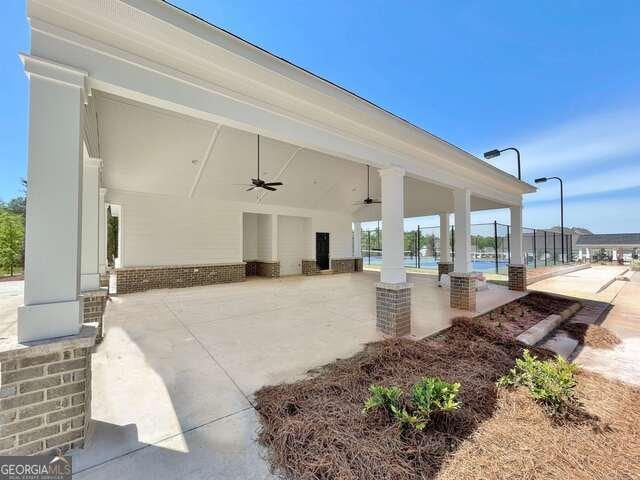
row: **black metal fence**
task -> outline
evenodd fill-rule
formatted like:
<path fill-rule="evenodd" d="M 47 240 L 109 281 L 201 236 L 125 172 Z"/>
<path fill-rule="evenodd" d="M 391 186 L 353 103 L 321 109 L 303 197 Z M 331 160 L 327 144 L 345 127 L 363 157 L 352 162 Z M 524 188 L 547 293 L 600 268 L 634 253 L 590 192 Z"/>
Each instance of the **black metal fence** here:
<path fill-rule="evenodd" d="M 471 259 L 474 271 L 494 272 L 500 274 L 507 274 L 507 267 L 511 260 L 511 230 L 509 225 L 495 223 L 471 224 Z M 573 239 L 571 234 L 564 234 L 565 250 L 564 259 L 561 254 L 561 234 L 548 230 L 523 228 L 523 261 L 531 268 L 554 265 L 574 261 L 573 248 Z M 437 265 L 441 258 L 440 237 L 440 226 L 417 226 L 416 230 L 404 231 L 404 264 L 408 267 L 437 270 Z M 382 263 L 382 229 L 378 228 L 362 231 L 361 242 L 362 255 L 365 263 L 373 265 Z M 455 256 L 454 226 L 452 226 L 449 237 L 451 256 Z"/>

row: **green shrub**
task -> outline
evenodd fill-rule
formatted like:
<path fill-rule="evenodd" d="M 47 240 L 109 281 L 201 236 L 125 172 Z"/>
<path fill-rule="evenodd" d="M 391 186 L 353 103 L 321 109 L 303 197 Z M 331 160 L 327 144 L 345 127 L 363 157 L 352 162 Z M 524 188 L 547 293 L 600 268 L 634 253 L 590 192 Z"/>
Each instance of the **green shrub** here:
<path fill-rule="evenodd" d="M 430 417 L 432 413 L 440 411 L 445 412 L 451 411 L 459 408 L 460 404 L 457 399 L 460 387 L 460 383 L 449 383 L 437 378 L 424 378 L 412 387 L 411 394 L 411 399 L 416 412 L 420 415 L 426 418 Z"/>
<path fill-rule="evenodd" d="M 372 409 L 380 407 L 384 408 L 399 422 L 403 425 L 410 426 L 418 430 L 424 429 L 434 412 L 448 412 L 459 408 L 461 403 L 456 400 L 461 385 L 457 383 L 451 384 L 437 378 L 424 378 L 414 385 L 411 390 L 411 401 L 409 405 L 403 405 L 402 399 L 403 393 L 399 387 L 385 387 L 372 385 L 369 390 L 371 395 L 366 402 L 363 410 L 365 414 Z"/>
<path fill-rule="evenodd" d="M 577 368 L 575 364 L 568 362 L 558 355 L 555 359 L 544 361 L 539 360 L 527 350 L 524 350 L 522 358 L 516 359 L 516 365 L 509 373 L 499 379 L 497 383 L 499 387 L 523 386 L 527 388 L 534 399 L 549 407 L 554 413 L 562 412 L 568 405 L 574 401 L 574 390 L 577 383 L 574 374 Z"/>
<path fill-rule="evenodd" d="M 370 396 L 365 403 L 363 410 L 365 414 L 369 411 L 376 408 L 381 407 L 388 411 L 391 415 L 396 413 L 394 412 L 401 408 L 401 398 L 403 394 L 402 390 L 397 386 L 389 387 L 385 387 L 377 385 L 371 385 L 369 389 Z"/>

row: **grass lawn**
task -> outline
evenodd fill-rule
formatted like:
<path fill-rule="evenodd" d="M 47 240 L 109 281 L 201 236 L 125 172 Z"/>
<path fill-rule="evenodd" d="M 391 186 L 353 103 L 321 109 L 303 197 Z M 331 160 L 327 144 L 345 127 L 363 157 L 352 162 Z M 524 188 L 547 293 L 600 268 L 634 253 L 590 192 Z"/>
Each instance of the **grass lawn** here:
<path fill-rule="evenodd" d="M 509 390 L 496 387 L 496 381 L 510 369 L 522 354 L 523 346 L 512 339 L 529 322 L 522 322 L 520 327 L 506 327 L 503 321 L 484 321 L 460 319 L 450 328 L 434 337 L 421 340 L 391 339 L 371 344 L 351 358 L 339 360 L 312 373 L 309 378 L 295 383 L 265 387 L 255 394 L 261 421 L 259 439 L 267 448 L 270 462 L 276 471 L 291 479 L 456 479 L 621 479 L 640 478 L 640 390 L 592 373 L 578 371 L 577 398 L 581 404 L 567 417 L 552 417 L 522 389 Z M 412 384 L 426 376 L 439 377 L 449 382 L 460 382 L 461 409 L 434 415 L 423 432 L 401 427 L 383 409 L 365 415 L 361 411 L 371 385 L 398 386 L 408 393 Z M 550 352 L 532 349 L 541 358 L 549 358 Z M 533 302 L 525 306 L 531 311 L 545 303 Z"/>

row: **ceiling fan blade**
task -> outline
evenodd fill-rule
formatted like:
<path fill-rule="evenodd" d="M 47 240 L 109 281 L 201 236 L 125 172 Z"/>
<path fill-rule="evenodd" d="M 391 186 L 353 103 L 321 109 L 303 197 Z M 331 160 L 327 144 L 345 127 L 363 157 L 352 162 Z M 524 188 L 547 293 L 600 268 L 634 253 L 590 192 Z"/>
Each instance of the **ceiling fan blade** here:
<path fill-rule="evenodd" d="M 370 203 L 376 204 L 380 204 L 382 203 L 381 200 L 372 200 L 372 202 Z"/>
<path fill-rule="evenodd" d="M 284 184 L 281 182 L 269 182 L 264 184 L 266 186 L 281 186 Z"/>
<path fill-rule="evenodd" d="M 274 188 L 273 188 L 267 185 L 263 185 L 262 188 L 266 190 L 272 191 L 276 191 L 278 189 Z"/>
<path fill-rule="evenodd" d="M 256 187 L 254 186 L 252 186 L 246 190 L 247 192 L 250 191 L 254 190 Z"/>

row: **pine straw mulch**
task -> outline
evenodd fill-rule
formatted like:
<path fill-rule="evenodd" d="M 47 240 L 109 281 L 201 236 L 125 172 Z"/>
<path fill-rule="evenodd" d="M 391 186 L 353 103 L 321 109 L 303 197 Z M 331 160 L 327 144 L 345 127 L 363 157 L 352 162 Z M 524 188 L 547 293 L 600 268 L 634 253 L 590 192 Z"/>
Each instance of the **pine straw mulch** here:
<path fill-rule="evenodd" d="M 567 322 L 559 328 L 577 340 L 582 345 L 602 349 L 611 349 L 622 342 L 618 336 L 609 329 L 597 325 L 575 322 Z"/>
<path fill-rule="evenodd" d="M 580 396 L 589 412 L 562 426 L 546 417 L 541 407 L 522 392 L 497 390 L 495 381 L 510 369 L 524 348 L 491 326 L 461 318 L 451 327 L 435 337 L 422 340 L 390 339 L 368 345 L 363 351 L 348 359 L 339 360 L 316 371 L 315 376 L 295 383 L 265 387 L 256 393 L 257 407 L 262 424 L 258 439 L 266 447 L 273 470 L 289 479 L 400 479 L 573 478 L 631 478 L 640 476 L 640 446 L 639 442 L 640 392 L 622 384 L 612 382 L 594 374 L 580 373 Z M 460 397 L 462 409 L 436 416 L 423 432 L 401 429 L 382 411 L 364 416 L 361 412 L 370 384 L 397 385 L 406 391 L 423 376 L 434 376 L 461 383 Z M 552 355 L 546 350 L 531 349 L 542 359 Z"/>
<path fill-rule="evenodd" d="M 526 296 L 504 305 L 475 318 L 475 320 L 498 330 L 504 338 L 514 338 L 551 314 L 560 312 L 576 302 L 566 299 L 543 294 L 542 293 L 532 292 Z"/>

